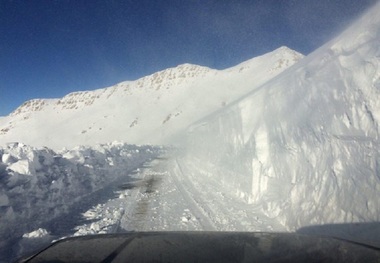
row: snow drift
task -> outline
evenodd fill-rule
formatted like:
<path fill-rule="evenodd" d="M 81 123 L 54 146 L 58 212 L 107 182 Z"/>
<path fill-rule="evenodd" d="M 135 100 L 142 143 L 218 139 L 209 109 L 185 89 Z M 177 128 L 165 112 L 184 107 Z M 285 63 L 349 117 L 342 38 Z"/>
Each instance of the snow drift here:
<path fill-rule="evenodd" d="M 187 162 L 194 162 L 204 176 L 217 177 L 225 187 L 248 202 L 262 205 L 262 209 L 268 216 L 278 218 L 290 231 L 305 225 L 345 222 L 378 222 L 380 218 L 380 153 L 379 140 L 380 102 L 380 15 L 380 2 L 359 20 L 339 36 L 279 75 L 229 106 L 191 125 L 184 134 L 178 135 L 179 141 L 186 135 Z"/>
<path fill-rule="evenodd" d="M 56 152 L 48 148 L 36 148 L 18 143 L 12 143 L 0 149 L 0 209 L 1 213 L 0 230 L 1 239 L 0 246 L 0 252 L 6 242 L 19 237 L 26 232 L 34 230 L 50 220 L 65 213 L 71 206 L 86 196 L 109 185 L 116 179 L 124 176 L 145 162 L 165 151 L 160 147 L 128 145 L 114 142 L 109 144 L 95 146 L 91 148 L 81 146 L 72 149 Z"/>

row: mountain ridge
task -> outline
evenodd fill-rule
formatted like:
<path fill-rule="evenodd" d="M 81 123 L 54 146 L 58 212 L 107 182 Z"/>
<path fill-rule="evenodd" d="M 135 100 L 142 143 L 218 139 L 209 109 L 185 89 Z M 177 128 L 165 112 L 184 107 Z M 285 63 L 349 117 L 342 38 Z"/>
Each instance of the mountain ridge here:
<path fill-rule="evenodd" d="M 250 68 L 250 63 L 255 62 L 259 59 L 264 59 L 269 55 L 273 54 L 280 58 L 271 70 L 272 71 L 281 70 L 283 65 L 286 68 L 299 60 L 303 55 L 284 46 L 265 54 L 248 60 L 231 67 L 222 70 L 218 70 L 194 64 L 188 63 L 181 64 L 175 67 L 171 67 L 137 79 L 132 81 L 123 81 L 112 86 L 93 90 L 71 92 L 61 98 L 54 98 L 48 99 L 38 98 L 25 101 L 25 102 L 8 115 L 14 116 L 22 112 L 36 111 L 42 109 L 41 107 L 56 101 L 56 104 L 65 104 L 65 100 L 71 102 L 73 97 L 87 97 L 91 101 L 100 96 L 101 94 L 96 95 L 92 93 L 112 93 L 107 95 L 109 98 L 116 89 L 123 89 L 127 92 L 130 89 L 143 88 L 149 85 L 155 87 L 158 91 L 160 88 L 169 88 L 174 83 L 169 83 L 170 85 L 165 87 L 161 87 L 160 83 L 164 80 L 171 80 L 180 79 L 175 84 L 181 84 L 181 80 L 190 77 L 204 76 L 210 72 L 229 72 L 236 71 L 238 67 L 239 72 L 244 71 Z M 289 56 L 286 58 L 281 58 L 285 54 Z M 91 104 L 91 102 L 87 102 L 86 105 Z M 80 99 L 78 100 L 81 102 L 84 100 Z M 65 107 L 71 109 L 71 107 Z"/>
<path fill-rule="evenodd" d="M 35 146 L 48 146 L 56 149 L 68 145 L 104 143 L 116 140 L 139 144 L 162 143 L 164 138 L 168 138 L 177 131 L 185 127 L 196 120 L 213 111 L 217 110 L 275 76 L 303 57 L 302 55 L 287 48 L 282 47 L 271 52 L 250 60 L 243 64 L 223 70 L 218 70 L 191 64 L 183 64 L 157 72 L 133 81 L 124 81 L 113 86 L 92 91 L 84 91 L 72 92 L 61 98 L 55 99 L 38 99 L 27 101 L 9 115 L 0 119 L 0 143 L 18 141 Z M 54 139 L 56 133 L 60 139 Z"/>

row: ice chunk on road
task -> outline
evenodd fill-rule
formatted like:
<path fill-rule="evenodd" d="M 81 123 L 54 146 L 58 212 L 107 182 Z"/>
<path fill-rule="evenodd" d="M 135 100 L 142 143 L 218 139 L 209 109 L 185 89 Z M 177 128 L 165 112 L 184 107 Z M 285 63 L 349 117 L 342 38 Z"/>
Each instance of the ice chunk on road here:
<path fill-rule="evenodd" d="M 46 229 L 40 228 L 36 230 L 29 233 L 25 233 L 23 236 L 23 238 L 38 238 L 43 237 L 49 235 L 49 234 Z"/>
<path fill-rule="evenodd" d="M 20 160 L 16 162 L 9 165 L 7 169 L 12 170 L 12 171 L 20 174 L 29 175 L 35 174 L 34 169 L 34 168 L 29 161 L 30 160 Z"/>

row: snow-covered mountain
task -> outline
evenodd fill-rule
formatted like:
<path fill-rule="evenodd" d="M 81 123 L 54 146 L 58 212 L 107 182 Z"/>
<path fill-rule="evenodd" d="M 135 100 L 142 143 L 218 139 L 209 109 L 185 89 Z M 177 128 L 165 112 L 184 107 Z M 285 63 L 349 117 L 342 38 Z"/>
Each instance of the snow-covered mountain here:
<path fill-rule="evenodd" d="M 380 2 L 367 13 L 339 36 L 320 48 L 288 70 L 255 89 L 246 96 L 225 108 L 191 125 L 184 134 L 180 134 L 178 138 L 186 137 L 188 154 L 185 163 L 192 163 L 202 175 L 222 181 L 225 193 L 231 191 L 253 204 L 261 205 L 261 209 L 270 217 L 279 219 L 288 229 L 296 229 L 303 226 L 316 224 L 362 222 L 380 222 L 380 147 L 379 143 L 380 99 Z"/>
<path fill-rule="evenodd" d="M 164 70 L 134 81 L 123 82 L 111 87 L 98 90 L 72 93 L 60 99 L 39 99 L 27 101 L 8 116 L 0 118 L 0 145 L 9 142 L 21 142 L 35 146 L 46 146 L 56 149 L 64 147 L 73 147 L 77 145 L 94 145 L 98 143 L 108 143 L 116 140 L 131 143 L 161 143 L 172 134 L 184 128 L 201 117 L 227 105 L 252 89 L 259 86 L 300 60 L 304 56 L 283 46 L 274 51 L 224 70 L 216 70 L 196 65 L 186 64 Z"/>

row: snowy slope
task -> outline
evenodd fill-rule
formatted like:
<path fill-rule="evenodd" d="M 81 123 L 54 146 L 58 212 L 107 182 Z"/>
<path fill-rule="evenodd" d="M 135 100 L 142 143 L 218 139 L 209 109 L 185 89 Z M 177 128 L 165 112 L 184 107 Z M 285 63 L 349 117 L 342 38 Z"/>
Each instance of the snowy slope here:
<path fill-rule="evenodd" d="M 337 37 L 289 69 L 224 109 L 204 118 L 190 126 L 185 133 L 179 134 L 178 138 L 186 137 L 187 157 L 182 161 L 199 169 L 199 175 L 203 177 L 218 178 L 223 188 L 233 192 L 250 203 L 261 205 L 263 212 L 270 217 L 276 218 L 290 230 L 307 225 L 344 222 L 380 222 L 380 148 L 379 141 L 380 101 L 380 15 L 380 2 L 358 21 Z"/>
<path fill-rule="evenodd" d="M 46 146 L 56 149 L 64 147 L 73 147 L 77 145 L 93 145 L 97 143 L 106 143 L 116 140 L 131 143 L 161 143 L 172 134 L 185 127 L 203 116 L 223 107 L 232 101 L 275 76 L 302 58 L 302 55 L 285 47 L 282 47 L 274 51 L 225 70 L 220 71 L 195 65 L 186 64 L 164 70 L 134 81 L 120 83 L 108 88 L 91 91 L 71 93 L 60 99 L 39 99 L 26 102 L 8 116 L 0 118 L 0 145 L 10 142 L 21 142 L 35 146 Z"/>

